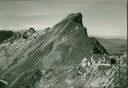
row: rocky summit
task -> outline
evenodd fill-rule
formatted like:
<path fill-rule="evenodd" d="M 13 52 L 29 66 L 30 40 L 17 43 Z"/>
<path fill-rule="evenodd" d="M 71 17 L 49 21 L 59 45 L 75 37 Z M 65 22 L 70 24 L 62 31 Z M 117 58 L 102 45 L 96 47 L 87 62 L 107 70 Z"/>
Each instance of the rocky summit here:
<path fill-rule="evenodd" d="M 99 87 L 116 87 L 124 85 L 124 86 L 127 84 L 120 84 L 119 79 L 118 81 L 117 75 L 119 72 L 118 70 L 119 66 L 120 66 L 121 73 L 125 75 L 125 72 L 122 72 L 122 71 L 126 69 L 125 65 L 126 65 L 125 59 L 127 55 L 125 55 L 121 57 L 123 59 L 117 58 L 119 59 L 115 60 L 114 64 L 111 64 L 111 58 L 112 58 L 105 48 L 104 48 L 96 38 L 90 37 L 88 36 L 87 29 L 83 26 L 82 17 L 83 17 L 81 13 L 75 13 L 77 14 L 72 13 L 51 28 L 46 29 L 41 31 L 36 31 L 35 29 L 31 28 L 26 31 L 21 31 L 13 33 L 14 32 L 9 32 L 9 34 L 13 34 L 6 38 L 2 39 L 0 38 L 0 73 L 0 88 L 76 88 Z M 122 66 L 118 65 L 117 62 L 122 63 L 120 62 L 125 62 Z M 3 32 L 1 33 L 0 31 L 0 37 Z"/>

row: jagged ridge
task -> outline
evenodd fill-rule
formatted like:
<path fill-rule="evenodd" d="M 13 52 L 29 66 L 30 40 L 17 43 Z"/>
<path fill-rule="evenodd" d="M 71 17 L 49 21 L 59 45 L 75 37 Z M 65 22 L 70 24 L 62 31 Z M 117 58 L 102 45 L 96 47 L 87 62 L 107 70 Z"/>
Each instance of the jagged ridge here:
<path fill-rule="evenodd" d="M 93 70 L 88 73 L 85 73 L 89 71 L 84 69 L 84 70 L 82 74 L 78 71 L 78 67 L 81 65 L 81 61 L 86 58 L 88 63 L 89 64 L 90 64 L 89 68 L 87 65 L 87 69 L 94 69 L 92 68 L 96 66 L 91 65 L 93 64 L 91 58 L 93 54 L 99 54 L 103 55 L 104 54 L 108 54 L 108 53 L 102 45 L 94 38 L 92 38 L 88 37 L 87 30 L 83 25 L 82 21 L 82 17 L 81 13 L 76 13 L 78 14 L 71 14 L 64 19 L 60 22 L 51 28 L 49 32 L 45 34 L 41 32 L 37 32 L 33 31 L 28 37 L 29 32 L 26 36 L 25 34 L 25 40 L 24 38 L 20 38 L 16 40 L 14 40 L 11 44 L 7 42 L 5 44 L 0 45 L 0 51 L 3 52 L 0 58 L 0 60 L 4 59 L 8 59 L 6 63 L 6 64 L 1 65 L 3 66 L 2 70 L 0 74 L 0 78 L 9 82 L 8 87 L 9 88 L 18 88 L 18 86 L 25 88 L 27 87 L 30 88 L 41 85 L 45 88 L 50 88 L 50 87 L 54 88 L 58 88 L 63 85 L 65 86 L 64 87 L 68 88 L 72 86 L 75 88 L 79 88 L 79 87 L 83 88 L 86 87 L 85 83 L 90 84 L 91 80 L 88 79 L 94 76 L 96 72 L 90 73 L 95 70 Z M 71 82 L 69 80 L 74 80 L 72 84 L 70 85 L 64 85 L 68 80 L 69 83 Z M 88 75 L 88 77 L 85 76 L 83 79 L 80 78 L 84 73 Z M 97 74 L 100 74 L 100 71 L 98 71 Z M 42 84 L 45 82 L 47 84 Z M 26 38 L 27 35 L 27 40 Z M 82 69 L 84 68 L 79 68 Z M 79 80 L 80 82 L 77 81 Z"/>

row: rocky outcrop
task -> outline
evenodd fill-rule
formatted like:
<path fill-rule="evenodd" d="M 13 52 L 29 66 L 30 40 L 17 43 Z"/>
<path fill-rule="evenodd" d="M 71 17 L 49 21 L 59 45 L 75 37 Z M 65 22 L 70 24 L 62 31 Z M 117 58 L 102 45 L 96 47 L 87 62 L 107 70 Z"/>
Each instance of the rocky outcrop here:
<path fill-rule="evenodd" d="M 32 36 L 32 35 L 36 33 L 36 30 L 33 28 L 29 28 L 28 30 L 22 31 L 15 31 L 17 32 L 11 31 L 2 31 L 4 30 L 0 31 L 0 43 L 6 43 L 10 42 L 12 45 L 13 41 L 15 41 L 17 39 L 27 39 Z"/>
<path fill-rule="evenodd" d="M 26 39 L 33 35 L 36 31 L 34 28 L 30 28 L 25 32 L 23 33 L 22 37 Z"/>
<path fill-rule="evenodd" d="M 55 25 L 46 33 L 40 32 L 35 32 L 32 28 L 25 32 L 23 32 L 23 38 L 19 38 L 14 40 L 11 44 L 7 42 L 3 44 L 0 45 L 0 52 L 3 52 L 0 54 L 1 66 L 0 79 L 2 79 L 8 82 L 9 83 L 7 88 L 72 88 L 70 87 L 77 88 L 86 88 L 86 85 L 90 85 L 94 79 L 98 77 L 101 78 L 103 77 L 98 75 L 102 72 L 105 73 L 103 69 L 102 68 L 109 70 L 110 66 L 109 67 L 109 68 L 102 66 L 101 67 L 97 66 L 92 62 L 91 58 L 93 54 L 98 54 L 102 55 L 104 54 L 108 54 L 108 53 L 102 45 L 94 38 L 90 38 L 87 33 L 87 29 L 83 26 L 81 13 L 76 13 L 78 14 L 71 14 Z M 81 62 L 85 57 L 87 60 L 87 65 L 85 64 L 86 69 L 82 67 L 81 66 Z"/>

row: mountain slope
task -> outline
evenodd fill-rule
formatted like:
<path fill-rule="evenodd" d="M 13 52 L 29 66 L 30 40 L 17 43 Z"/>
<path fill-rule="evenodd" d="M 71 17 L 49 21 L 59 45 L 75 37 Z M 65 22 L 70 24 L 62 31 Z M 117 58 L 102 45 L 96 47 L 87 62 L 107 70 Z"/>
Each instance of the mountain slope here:
<path fill-rule="evenodd" d="M 108 53 L 102 45 L 94 38 L 90 38 L 87 33 L 87 29 L 83 26 L 82 20 L 82 16 L 81 12 L 76 14 L 71 14 L 58 23 L 50 29 L 47 33 L 41 32 L 34 32 L 28 33 L 27 37 L 30 33 L 30 36 L 26 38 L 22 37 L 23 35 L 19 38 L 18 39 L 14 39 L 13 42 L 8 41 L 0 45 L 0 52 L 2 52 L 0 55 L 1 64 L 0 79 L 1 79 L 7 82 L 9 84 L 6 84 L 7 88 L 69 88 L 73 86 L 73 88 L 83 88 L 90 84 L 91 84 L 91 80 L 94 79 L 92 75 L 99 74 L 102 72 L 102 65 L 101 68 L 101 72 L 99 68 L 95 68 L 95 64 L 94 65 L 92 56 L 95 54 L 101 55 L 102 58 L 106 54 L 109 60 L 110 59 L 108 55 L 110 55 Z M 88 68 L 86 69 L 83 67 L 82 63 L 82 59 L 87 60 L 88 65 L 83 65 Z M 106 66 L 109 68 L 103 67 L 107 69 L 107 72 L 109 70 L 111 66 Z M 85 76 L 83 78 L 83 75 L 87 75 Z M 98 64 L 96 67 L 99 67 Z M 97 73 L 94 72 L 97 71 Z"/>

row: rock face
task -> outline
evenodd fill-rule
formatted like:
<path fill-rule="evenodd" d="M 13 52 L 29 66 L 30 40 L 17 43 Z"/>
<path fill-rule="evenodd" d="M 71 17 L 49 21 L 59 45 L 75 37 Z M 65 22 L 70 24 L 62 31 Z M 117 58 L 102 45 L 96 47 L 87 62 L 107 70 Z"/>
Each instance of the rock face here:
<path fill-rule="evenodd" d="M 90 37 L 90 39 L 92 42 L 93 52 L 92 50 L 93 54 L 103 54 L 101 55 L 105 54 L 109 55 L 109 54 L 106 50 L 99 42 L 96 38 L 92 37 Z"/>
<path fill-rule="evenodd" d="M 105 75 L 100 76 L 99 77 L 100 73 L 104 71 L 112 74 L 111 66 L 103 66 L 99 67 L 99 65 L 95 65 L 92 60 L 93 60 L 92 55 L 95 54 L 103 55 L 104 54 L 108 55 L 108 53 L 102 45 L 94 38 L 90 38 L 87 33 L 87 29 L 83 26 L 81 13 L 76 13 L 78 14 L 71 14 L 58 23 L 54 26 L 46 33 L 40 32 L 36 32 L 32 29 L 28 30 L 24 35 L 26 37 L 15 39 L 14 38 L 13 43 L 7 42 L 0 45 L 0 57 L 0 66 L 1 64 L 0 79 L 1 79 L 8 82 L 7 88 L 85 88 L 89 86 L 90 87 L 94 84 L 96 84 L 92 82 L 96 82 L 96 78 L 102 79 L 101 82 L 103 84 L 95 83 L 98 84 L 93 86 L 100 87 L 107 86 L 107 81 L 103 81 L 107 79 L 108 78 L 103 78 L 101 77 Z M 87 64 L 83 65 L 86 67 L 82 67 L 82 62 L 81 62 L 85 57 L 87 60 Z M 104 68 L 106 69 L 101 69 Z"/>
<path fill-rule="evenodd" d="M 30 29 L 25 32 L 24 32 L 22 37 L 26 39 L 30 37 L 31 36 L 36 32 L 34 28 L 30 28 Z"/>

